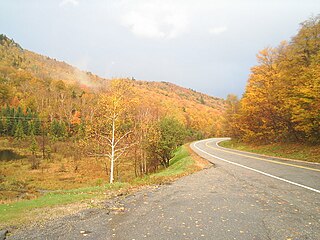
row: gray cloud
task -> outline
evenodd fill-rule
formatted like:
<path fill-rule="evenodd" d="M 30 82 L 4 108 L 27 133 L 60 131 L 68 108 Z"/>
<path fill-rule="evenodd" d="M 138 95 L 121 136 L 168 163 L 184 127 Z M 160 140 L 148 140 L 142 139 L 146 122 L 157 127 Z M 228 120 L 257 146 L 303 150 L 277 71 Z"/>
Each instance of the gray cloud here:
<path fill-rule="evenodd" d="M 62 0 L 59 4 L 60 8 L 61 7 L 69 5 L 76 6 L 80 3 L 79 2 L 78 0 Z"/>
<path fill-rule="evenodd" d="M 250 71 L 250 67 L 256 64 L 255 56 L 258 51 L 267 46 L 274 46 L 296 34 L 300 23 L 308 18 L 313 14 L 319 13 L 320 7 L 317 0 L 241 0 L 134 0 L 93 0 L 89 1 L 81 0 L 66 0 L 58 2 L 54 0 L 42 1 L 33 0 L 27 1 L 6 1 L 0 1 L 0 32 L 5 34 L 14 39 L 24 47 L 33 51 L 56 58 L 105 77 L 133 77 L 144 80 L 168 81 L 216 96 L 224 97 L 229 93 L 242 94 Z"/>

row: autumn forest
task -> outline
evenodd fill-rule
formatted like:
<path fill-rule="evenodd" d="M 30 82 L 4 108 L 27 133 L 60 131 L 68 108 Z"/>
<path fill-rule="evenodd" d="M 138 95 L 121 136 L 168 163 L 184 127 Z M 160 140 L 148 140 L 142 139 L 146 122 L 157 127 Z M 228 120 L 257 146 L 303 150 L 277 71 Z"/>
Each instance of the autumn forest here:
<path fill-rule="evenodd" d="M 250 75 L 244 95 L 240 100 L 235 95 L 229 95 L 227 100 L 226 122 L 229 135 L 247 142 L 257 142 L 260 144 L 266 144 L 272 142 L 294 142 L 316 144 L 320 144 L 320 33 L 320 16 L 309 19 L 302 23 L 298 34 L 292 38 L 290 42 L 284 41 L 277 47 L 269 47 L 260 51 L 257 56 L 258 65 L 253 67 Z"/>
<path fill-rule="evenodd" d="M 1 184 L 3 185 L 2 200 L 13 197 L 18 193 L 21 185 L 27 188 L 40 185 L 43 189 L 69 188 L 95 184 L 102 181 L 129 181 L 169 166 L 169 161 L 177 147 L 189 141 L 222 134 L 222 121 L 225 104 L 222 99 L 212 97 L 165 82 L 147 82 L 130 79 L 103 79 L 89 72 L 83 72 L 65 63 L 25 50 L 18 44 L 4 35 L 0 36 L 0 56 L 0 103 L 1 107 L 0 118 L 1 149 L 12 149 L 27 158 L 26 167 L 33 170 L 33 176 L 29 177 L 24 174 L 15 177 L 15 181 L 10 181 L 10 175 L 16 172 L 8 166 L 1 169 Z M 36 177 L 39 172 L 45 173 L 47 179 L 54 178 L 53 183 Z M 55 170 L 55 166 L 58 161 L 59 167 Z"/>
<path fill-rule="evenodd" d="M 297 35 L 290 40 L 281 42 L 278 47 L 269 47 L 260 51 L 257 56 L 257 65 L 252 68 L 244 94 L 241 98 L 230 94 L 226 100 L 210 96 L 166 82 L 150 82 L 136 80 L 132 78 L 118 79 L 104 79 L 90 72 L 82 71 L 66 63 L 24 49 L 17 43 L 5 35 L 0 35 L 0 150 L 11 150 L 24 157 L 20 164 L 2 160 L 0 172 L 0 202 L 6 202 L 21 196 L 21 192 L 27 193 L 21 198 L 32 198 L 38 195 L 37 189 L 68 189 L 86 186 L 93 186 L 103 182 L 129 182 L 168 167 L 176 149 L 185 143 L 211 137 L 231 137 L 239 141 L 263 145 L 275 142 L 289 142 L 316 145 L 320 143 L 320 18 L 319 16 L 303 22 Z"/>

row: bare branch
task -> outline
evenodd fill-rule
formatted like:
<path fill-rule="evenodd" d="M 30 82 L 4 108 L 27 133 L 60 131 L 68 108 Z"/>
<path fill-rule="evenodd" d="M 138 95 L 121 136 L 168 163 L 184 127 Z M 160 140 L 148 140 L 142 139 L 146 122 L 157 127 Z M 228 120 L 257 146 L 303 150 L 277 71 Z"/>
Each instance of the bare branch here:
<path fill-rule="evenodd" d="M 112 145 L 112 143 L 111 139 L 103 135 L 99 134 L 99 136 L 107 140 L 108 141 L 110 146 Z"/>
<path fill-rule="evenodd" d="M 111 159 L 111 155 L 109 154 L 103 154 L 93 153 L 89 153 L 88 156 L 91 157 L 109 157 L 107 158 Z"/>
<path fill-rule="evenodd" d="M 114 146 L 115 146 L 125 137 L 131 133 L 132 133 L 132 130 L 131 130 L 127 132 L 123 135 L 115 142 Z"/>

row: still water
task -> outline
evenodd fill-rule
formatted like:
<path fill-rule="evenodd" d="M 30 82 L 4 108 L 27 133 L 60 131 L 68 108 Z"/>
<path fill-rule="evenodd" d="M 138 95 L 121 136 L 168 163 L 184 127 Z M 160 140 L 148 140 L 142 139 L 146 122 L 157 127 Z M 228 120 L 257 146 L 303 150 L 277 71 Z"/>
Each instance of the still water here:
<path fill-rule="evenodd" d="M 0 161 L 6 161 L 15 160 L 23 158 L 24 157 L 20 155 L 11 150 L 0 150 Z"/>

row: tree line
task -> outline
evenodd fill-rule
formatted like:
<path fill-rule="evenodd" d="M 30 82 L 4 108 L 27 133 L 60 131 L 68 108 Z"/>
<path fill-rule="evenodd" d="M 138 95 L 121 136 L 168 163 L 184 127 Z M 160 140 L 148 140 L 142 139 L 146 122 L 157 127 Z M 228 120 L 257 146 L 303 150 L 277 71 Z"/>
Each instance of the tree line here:
<path fill-rule="evenodd" d="M 6 107 L 2 107 L 0 111 L 0 136 L 13 136 L 20 139 L 25 136 L 36 135 L 41 135 L 41 121 L 37 113 L 34 112 L 29 108 L 24 112 L 21 107 L 15 108 L 8 105 Z"/>
<path fill-rule="evenodd" d="M 175 149 L 186 141 L 187 137 L 194 137 L 189 129 L 173 116 L 161 114 L 158 108 L 150 105 L 137 97 L 131 81 L 119 79 L 110 82 L 109 86 L 99 96 L 97 104 L 94 109 L 93 117 L 87 123 L 86 136 L 82 142 L 93 156 L 98 156 L 104 158 L 106 163 L 110 163 L 107 170 L 110 178 L 110 183 L 114 182 L 114 171 L 117 165 L 122 164 L 125 159 L 131 159 L 131 163 L 133 163 L 135 172 L 137 176 L 147 174 L 156 171 L 159 166 L 168 167 L 169 161 L 173 156 Z"/>
<path fill-rule="evenodd" d="M 88 73 L 82 72 L 67 64 L 26 50 L 4 35 L 0 35 L 0 106 L 1 110 L 0 133 L 3 137 L 9 138 L 10 142 L 15 142 L 15 146 L 32 145 L 32 156 L 38 158 L 36 149 L 41 150 L 44 159 L 46 150 L 74 159 L 75 165 L 78 159 L 84 158 L 93 161 L 101 162 L 110 182 L 121 178 L 125 179 L 129 171 L 134 172 L 134 176 L 142 176 L 153 172 L 162 167 L 168 167 L 175 149 L 183 143 L 197 139 L 221 134 L 222 130 L 221 118 L 224 107 L 224 101 L 167 83 L 154 83 L 125 79 L 117 79 L 107 80 Z"/>
<path fill-rule="evenodd" d="M 301 24 L 299 31 L 296 36 L 292 37 L 290 42 L 282 42 L 279 46 L 274 48 L 270 47 L 264 49 L 257 54 L 258 65 L 253 67 L 243 96 L 240 101 L 235 95 L 229 95 L 227 99 L 226 124 L 227 133 L 231 136 L 248 142 L 263 143 L 263 144 L 275 142 L 294 142 L 320 144 L 320 27 L 320 15 L 309 19 Z"/>

